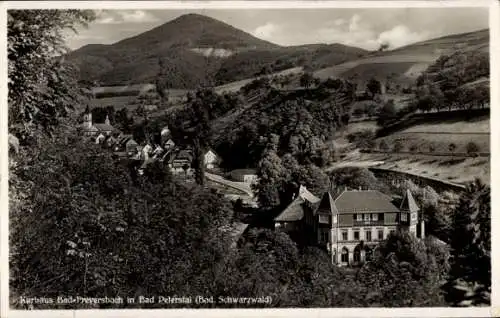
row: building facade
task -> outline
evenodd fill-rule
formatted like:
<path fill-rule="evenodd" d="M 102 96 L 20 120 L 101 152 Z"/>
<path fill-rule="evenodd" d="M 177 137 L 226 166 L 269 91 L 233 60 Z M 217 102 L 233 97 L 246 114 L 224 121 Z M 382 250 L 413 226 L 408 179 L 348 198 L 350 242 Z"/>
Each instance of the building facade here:
<path fill-rule="evenodd" d="M 348 265 L 359 265 L 369 259 L 375 247 L 392 233 L 398 231 L 408 231 L 420 238 L 425 236 L 424 224 L 419 215 L 419 208 L 410 191 L 406 192 L 404 197 L 398 208 L 393 202 L 392 198 L 377 191 L 367 190 L 343 191 L 335 200 L 328 191 L 319 199 L 303 188 L 295 199 L 275 220 L 276 228 L 289 232 L 294 232 L 304 238 L 306 244 L 319 246 L 327 250 L 331 257 L 332 263 L 343 266 Z"/>

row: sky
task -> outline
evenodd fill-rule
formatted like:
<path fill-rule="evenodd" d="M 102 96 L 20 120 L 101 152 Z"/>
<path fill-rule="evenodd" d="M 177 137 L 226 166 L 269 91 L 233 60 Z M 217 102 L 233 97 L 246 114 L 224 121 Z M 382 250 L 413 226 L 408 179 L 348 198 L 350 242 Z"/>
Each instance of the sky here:
<path fill-rule="evenodd" d="M 383 43 L 387 43 L 394 48 L 421 41 L 446 35 L 467 32 L 488 28 L 488 8 L 482 8 L 375 8 L 365 9 L 324 8 L 320 9 L 252 9 L 168 10 L 98 10 L 98 18 L 86 29 L 80 30 L 79 34 L 68 37 L 67 43 L 71 50 L 87 44 L 111 44 L 126 38 L 142 33 L 187 13 L 199 13 L 220 20 L 257 37 L 281 45 L 296 45 L 316 43 L 339 43 L 375 51 Z"/>

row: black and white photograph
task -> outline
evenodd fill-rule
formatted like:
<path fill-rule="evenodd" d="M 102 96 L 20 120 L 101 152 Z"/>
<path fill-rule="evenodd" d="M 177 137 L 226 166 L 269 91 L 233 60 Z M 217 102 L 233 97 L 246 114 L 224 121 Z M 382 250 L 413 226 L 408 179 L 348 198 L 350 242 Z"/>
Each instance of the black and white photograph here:
<path fill-rule="evenodd" d="M 7 311 L 68 310 L 78 313 L 85 309 L 156 309 L 395 308 L 492 307 L 490 100 L 491 10 L 499 10 L 496 3 L 485 1 L 475 5 L 383 6 L 365 5 L 317 7 L 259 6 L 250 2 L 240 7 L 214 7 L 208 3 L 172 8 L 166 3 L 141 7 L 95 2 L 48 8 L 3 8 L 6 18 L 6 103 L 5 144 L 8 148 L 8 207 L 5 218 L 8 223 L 6 266 L 1 281 L 8 286 Z M 361 316 L 372 316 L 366 309 Z"/>

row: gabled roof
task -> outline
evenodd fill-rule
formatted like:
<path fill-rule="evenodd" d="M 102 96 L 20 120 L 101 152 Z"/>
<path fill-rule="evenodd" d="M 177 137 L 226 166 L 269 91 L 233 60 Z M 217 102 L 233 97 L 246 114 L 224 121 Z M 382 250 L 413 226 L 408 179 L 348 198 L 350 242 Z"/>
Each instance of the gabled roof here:
<path fill-rule="evenodd" d="M 304 215 L 303 203 L 305 202 L 303 198 L 299 196 L 286 207 L 275 219 L 275 221 L 280 222 L 289 222 L 298 221 L 302 219 Z"/>
<path fill-rule="evenodd" d="M 345 191 L 340 194 L 335 201 L 336 206 L 339 214 L 371 212 L 399 212 L 398 208 L 392 204 L 390 197 L 378 191 L 372 190 L 362 190 L 360 191 Z"/>
<path fill-rule="evenodd" d="M 319 204 L 317 210 L 316 208 L 316 213 L 320 211 L 320 210 L 326 212 L 330 215 L 337 214 L 338 212 L 334 200 L 329 192 L 325 192 L 321 201 Z"/>
<path fill-rule="evenodd" d="M 404 197 L 400 207 L 400 210 L 405 211 L 415 212 L 419 211 L 419 208 L 414 199 L 410 191 L 410 190 L 407 189 L 407 190 Z"/>

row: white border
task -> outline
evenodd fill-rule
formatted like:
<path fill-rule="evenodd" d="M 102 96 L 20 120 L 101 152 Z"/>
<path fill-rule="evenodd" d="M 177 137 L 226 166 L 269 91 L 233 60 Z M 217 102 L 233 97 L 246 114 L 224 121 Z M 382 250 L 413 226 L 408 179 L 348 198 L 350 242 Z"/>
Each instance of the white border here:
<path fill-rule="evenodd" d="M 8 194 L 7 91 L 6 9 L 79 8 L 102 9 L 239 9 L 318 8 L 434 8 L 469 7 L 490 7 L 490 13 L 491 109 L 491 162 L 495 162 L 500 149 L 500 139 L 494 138 L 500 135 L 500 125 L 494 125 L 500 113 L 497 105 L 500 100 L 500 91 L 498 85 L 500 67 L 499 63 L 500 53 L 499 39 L 500 35 L 500 14 L 498 1 L 492 0 L 460 1 L 453 1 L 284 1 L 201 1 L 197 2 L 171 1 L 27 1 L 14 1 L 0 2 L 0 72 L 1 76 L 0 85 L 0 163 L 0 308 L 0 317 L 121 317 L 135 317 L 139 316 L 158 317 L 183 317 L 187 316 L 210 317 L 260 317 L 264 316 L 277 317 L 302 317 L 306 316 L 327 317 L 358 317 L 362 316 L 375 317 L 489 317 L 500 316 L 500 296 L 497 290 L 500 286 L 500 277 L 497 269 L 500 265 L 500 261 L 494 256 L 498 254 L 498 245 L 495 240 L 500 216 L 496 216 L 497 204 L 493 198 L 500 197 L 500 191 L 495 185 L 498 178 L 499 169 L 495 164 L 491 166 L 492 204 L 492 299 L 492 306 L 483 308 L 349 308 L 327 309 L 241 309 L 227 310 L 223 309 L 199 310 L 141 310 L 137 309 L 121 310 L 78 310 L 10 311 L 8 296 Z"/>

